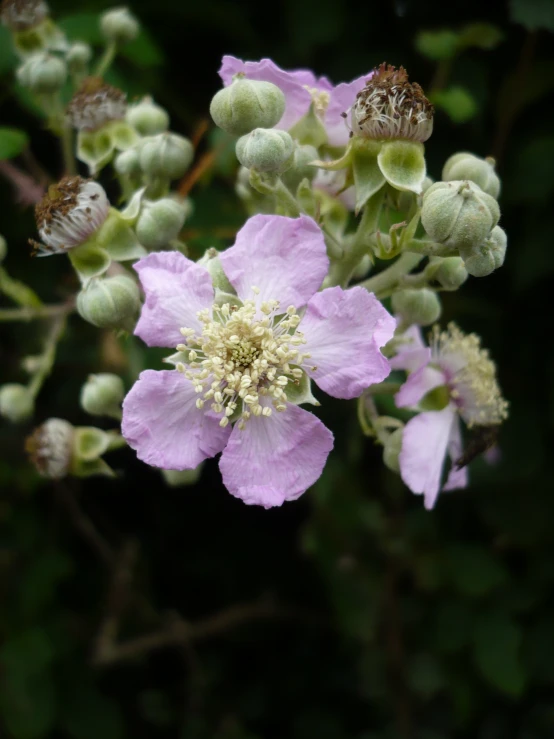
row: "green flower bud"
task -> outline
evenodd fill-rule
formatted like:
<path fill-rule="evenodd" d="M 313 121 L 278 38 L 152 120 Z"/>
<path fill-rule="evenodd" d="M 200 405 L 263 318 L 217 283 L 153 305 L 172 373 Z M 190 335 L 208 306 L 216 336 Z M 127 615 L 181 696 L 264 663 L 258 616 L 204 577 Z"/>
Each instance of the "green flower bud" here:
<path fill-rule="evenodd" d="M 460 254 L 464 261 L 465 267 L 470 275 L 477 277 L 482 277 L 487 276 L 504 264 L 507 245 L 507 236 L 503 229 L 497 225 L 492 231 L 489 237 L 481 244 L 477 246 L 472 246 L 460 250 Z"/>
<path fill-rule="evenodd" d="M 66 60 L 70 73 L 74 75 L 86 75 L 88 70 L 88 66 L 92 58 L 92 49 L 88 44 L 81 42 L 76 42 L 68 49 L 66 56 Z"/>
<path fill-rule="evenodd" d="M 466 181 L 437 182 L 428 189 L 424 195 L 421 216 L 422 224 L 430 238 L 454 249 L 469 248 L 472 244 L 481 243 L 488 237 L 491 231 L 498 222 L 500 215 L 499 207 L 495 199 L 483 191 L 474 182 Z"/>
<path fill-rule="evenodd" d="M 440 300 L 437 294 L 431 290 L 425 289 L 405 289 L 394 293 L 392 297 L 392 305 L 394 313 L 399 315 L 411 324 L 417 324 L 423 326 L 429 325 L 437 321 L 441 313 L 441 305 Z"/>
<path fill-rule="evenodd" d="M 118 419 L 122 418 L 120 406 L 125 394 L 124 384 L 121 378 L 115 374 L 105 373 L 96 374 L 90 375 L 81 390 L 80 397 L 80 402 L 83 409 L 91 415 L 108 416 Z"/>
<path fill-rule="evenodd" d="M 123 44 L 132 41 L 138 36 L 140 29 L 139 23 L 135 16 L 131 13 L 127 7 L 118 7 L 103 13 L 100 19 L 100 25 L 103 36 L 109 41 L 115 42 L 119 44 Z"/>
<path fill-rule="evenodd" d="M 468 273 L 462 258 L 458 257 L 450 257 L 446 258 L 438 258 L 433 264 L 433 278 L 440 284 L 443 289 L 451 291 L 457 290 L 468 278 Z"/>
<path fill-rule="evenodd" d="M 140 157 L 138 149 L 134 147 L 122 152 L 114 159 L 114 168 L 119 175 L 132 177 L 139 176 L 142 172 L 140 164 Z"/>
<path fill-rule="evenodd" d="M 135 231 L 139 240 L 146 248 L 155 249 L 163 246 L 176 237 L 184 224 L 186 212 L 182 204 L 170 198 L 165 198 L 151 202 L 147 201 L 143 203 L 140 214 L 135 227 Z"/>
<path fill-rule="evenodd" d="M 130 332 L 134 329 L 141 305 L 139 290 L 136 282 L 128 275 L 117 275 L 112 277 L 91 279 L 79 293 L 77 297 L 77 309 L 82 318 L 97 327 L 104 328 L 124 329 Z"/>
<path fill-rule="evenodd" d="M 390 470 L 396 473 L 400 473 L 399 460 L 399 455 L 401 450 L 403 437 L 403 427 L 394 430 L 387 438 L 384 445 L 383 452 L 383 462 Z"/>
<path fill-rule="evenodd" d="M 15 383 L 10 383 L 0 386 L 0 415 L 14 423 L 22 422 L 31 416 L 34 410 L 34 398 L 28 387 Z"/>
<path fill-rule="evenodd" d="M 461 152 L 450 157 L 445 164 L 442 173 L 442 179 L 445 181 L 460 180 L 469 180 L 475 183 L 486 193 L 496 199 L 498 198 L 500 191 L 500 180 L 494 169 L 495 164 L 495 160 L 490 157 L 483 159 L 467 152 Z"/>
<path fill-rule="evenodd" d="M 262 172 L 280 173 L 288 167 L 294 151 L 294 142 L 292 138 L 287 132 L 275 129 L 257 128 L 250 133 L 240 138 L 236 145 L 236 154 L 239 161 L 245 167 Z"/>
<path fill-rule="evenodd" d="M 140 163 L 142 169 L 147 176 L 166 178 L 171 180 L 179 178 L 184 174 L 192 162 L 194 152 L 191 142 L 184 137 L 171 133 L 161 133 L 145 141 L 140 148 Z"/>
<path fill-rule="evenodd" d="M 67 68 L 65 62 L 61 59 L 47 53 L 37 53 L 30 57 L 17 71 L 17 77 L 20 84 L 28 89 L 35 94 L 51 94 L 59 91 L 63 86 L 67 78 Z"/>
<path fill-rule="evenodd" d="M 247 79 L 238 75 L 231 84 L 216 93 L 210 104 L 210 114 L 218 127 L 231 134 L 241 136 L 250 132 L 257 128 L 271 128 L 279 122 L 285 110 L 285 97 L 282 91 L 275 85 L 269 82 Z"/>
<path fill-rule="evenodd" d="M 129 107 L 126 115 L 126 119 L 137 131 L 141 136 L 151 136 L 165 132 L 169 126 L 169 114 L 160 106 L 153 102 L 151 96 L 146 96 L 139 102 Z"/>
<path fill-rule="evenodd" d="M 297 145 L 294 150 L 292 162 L 287 170 L 283 175 L 282 179 L 285 185 L 294 192 L 302 180 L 307 179 L 311 183 L 318 172 L 318 168 L 310 165 L 310 163 L 319 158 L 317 150 L 312 145 Z"/>
<path fill-rule="evenodd" d="M 4 260 L 7 254 L 7 244 L 5 239 L 1 234 L 0 237 L 0 263 Z"/>

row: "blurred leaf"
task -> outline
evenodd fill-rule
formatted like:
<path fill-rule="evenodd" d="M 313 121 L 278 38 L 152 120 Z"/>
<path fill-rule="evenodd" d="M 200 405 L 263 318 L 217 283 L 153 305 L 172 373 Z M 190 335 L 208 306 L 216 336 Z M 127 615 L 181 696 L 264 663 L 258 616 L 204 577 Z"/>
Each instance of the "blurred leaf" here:
<path fill-rule="evenodd" d="M 39 307 L 43 303 L 33 290 L 24 283 L 9 276 L 4 269 L 0 267 L 0 293 L 2 293 L 20 306 L 27 307 Z"/>
<path fill-rule="evenodd" d="M 8 73 L 16 67 L 17 63 L 17 57 L 13 48 L 10 31 L 4 26 L 0 24 L 0 75 Z"/>
<path fill-rule="evenodd" d="M 22 632 L 5 642 L 0 650 L 0 660 L 5 674 L 19 678 L 24 678 L 38 674 L 45 670 L 51 662 L 54 656 L 54 651 L 48 634 L 43 630 L 37 627 Z"/>
<path fill-rule="evenodd" d="M 506 179 L 506 196 L 512 202 L 548 203 L 554 194 L 554 135 L 547 134 L 542 136 L 536 136 L 526 142 L 518 151 Z"/>
<path fill-rule="evenodd" d="M 463 601 L 444 601 L 439 603 L 435 613 L 435 626 L 433 632 L 438 650 L 447 653 L 458 651 L 467 645 L 471 638 L 471 633 L 474 617 L 468 605 Z"/>
<path fill-rule="evenodd" d="M 22 153 L 28 145 L 28 136 L 24 131 L 10 127 L 0 127 L 0 160 L 12 158 Z"/>
<path fill-rule="evenodd" d="M 49 734 L 53 726 L 56 715 L 56 694 L 52 676 L 45 674 L 30 677 L 24 680 L 6 680 L 0 691 L 0 713 L 11 739 L 41 739 Z"/>
<path fill-rule="evenodd" d="M 120 739 L 123 735 L 123 723 L 120 711 L 116 704 L 101 694 L 98 689 L 87 677 L 81 676 L 80 680 L 73 683 L 67 695 L 64 695 L 61 722 L 65 730 L 74 739 Z"/>
<path fill-rule="evenodd" d="M 513 696 L 519 696 L 524 690 L 526 679 L 519 655 L 522 638 L 521 630 L 507 613 L 499 611 L 491 611 L 479 616 L 473 638 L 473 655 L 476 663 L 486 680 L 492 685 L 501 691 Z"/>
<path fill-rule="evenodd" d="M 451 30 L 446 29 L 437 31 L 421 31 L 416 35 L 415 44 L 417 51 L 432 60 L 439 61 L 453 58 L 457 52 L 459 40 L 459 34 Z"/>
<path fill-rule="evenodd" d="M 432 94 L 431 101 L 435 106 L 444 110 L 454 123 L 464 123 L 472 119 L 478 111 L 478 106 L 473 96 L 467 89 L 460 86 L 452 86 Z"/>
<path fill-rule="evenodd" d="M 445 554 L 445 567 L 449 573 L 451 581 L 460 594 L 472 597 L 482 596 L 498 588 L 507 582 L 508 576 L 505 570 L 493 557 L 486 548 L 470 544 L 454 544 L 447 547 Z"/>
<path fill-rule="evenodd" d="M 19 589 L 21 613 L 25 619 L 39 614 L 49 603 L 55 599 L 57 586 L 73 572 L 73 562 L 61 552 L 56 550 L 50 551 L 41 551 L 41 555 L 33 560 L 22 575 Z"/>
<path fill-rule="evenodd" d="M 415 656 L 410 660 L 407 671 L 407 681 L 412 690 L 423 698 L 428 699 L 432 697 L 441 690 L 444 684 L 444 679 L 440 664 L 434 656 L 430 654 L 420 654 Z"/>
<path fill-rule="evenodd" d="M 509 4 L 511 20 L 515 23 L 519 23 L 529 30 L 533 30 L 542 28 L 550 31 L 554 31 L 554 3 L 550 0 L 510 0 Z"/>
<path fill-rule="evenodd" d="M 459 45 L 460 49 L 471 47 L 475 47 L 487 50 L 493 49 L 503 40 L 503 33 L 497 26 L 487 23 L 474 23 L 464 27 L 459 34 Z"/>

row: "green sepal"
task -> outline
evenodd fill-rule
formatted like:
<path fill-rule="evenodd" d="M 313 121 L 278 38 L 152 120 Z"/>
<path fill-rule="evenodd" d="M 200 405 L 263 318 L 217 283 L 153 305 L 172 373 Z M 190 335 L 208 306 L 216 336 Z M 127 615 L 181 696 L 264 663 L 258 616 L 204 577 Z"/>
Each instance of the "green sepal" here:
<path fill-rule="evenodd" d="M 175 366 L 179 364 L 185 364 L 185 365 L 189 363 L 189 351 L 184 352 L 178 351 L 162 359 L 163 362 Z M 184 337 L 183 340 L 184 343 Z"/>
<path fill-rule="evenodd" d="M 89 462 L 95 460 L 107 451 L 110 445 L 110 434 L 96 427 L 75 427 L 74 444 L 74 454 L 75 458 L 81 461 Z"/>
<path fill-rule="evenodd" d="M 110 161 L 114 152 L 114 145 L 110 136 L 104 127 L 96 131 L 79 131 L 77 137 L 77 142 L 76 155 L 79 160 L 88 165 L 91 174 L 94 175 Z"/>
<path fill-rule="evenodd" d="M 198 481 L 204 467 L 205 463 L 201 462 L 196 468 L 188 470 L 161 470 L 162 475 L 167 485 L 171 487 L 179 487 L 193 485 Z"/>
<path fill-rule="evenodd" d="M 101 458 L 90 460 L 75 460 L 72 467 L 71 474 L 77 477 L 84 478 L 94 476 L 116 477 L 116 474 L 110 466 Z"/>
<path fill-rule="evenodd" d="M 301 144 L 314 146 L 316 149 L 327 143 L 327 132 L 320 117 L 316 114 L 314 103 L 312 102 L 308 111 L 302 118 L 295 123 L 293 127 L 289 130 L 289 134 Z"/>
<path fill-rule="evenodd" d="M 106 272 L 111 262 L 110 256 L 106 250 L 98 245 L 94 237 L 78 246 L 73 248 L 67 252 L 71 263 L 81 279 L 85 282 Z"/>
<path fill-rule="evenodd" d="M 344 154 L 338 158 L 333 160 L 315 160 L 310 163 L 311 165 L 327 171 L 338 171 L 346 168 L 350 166 L 352 159 L 352 146 L 354 139 L 352 139 Z"/>
<path fill-rule="evenodd" d="M 426 175 L 426 167 L 423 146 L 420 142 L 397 140 L 382 143 L 378 158 L 378 164 L 382 174 L 390 185 L 396 189 L 406 191 L 410 191 L 418 194 L 422 192 L 422 185 Z"/>
<path fill-rule="evenodd" d="M 352 145 L 352 171 L 356 194 L 355 214 L 357 215 L 371 197 L 381 189 L 385 183 L 385 177 L 379 165 L 379 161 L 381 143 L 367 139 L 355 138 Z"/>
<path fill-rule="evenodd" d="M 309 404 L 319 406 L 320 404 L 311 392 L 311 381 L 306 372 L 303 372 L 302 377 L 298 379 L 294 378 L 290 378 L 285 390 L 287 401 L 294 405 Z"/>
<path fill-rule="evenodd" d="M 115 121 L 112 121 L 103 126 L 102 130 L 106 132 L 109 136 L 112 142 L 114 148 L 120 151 L 124 151 L 132 147 L 138 143 L 140 138 L 135 129 L 128 123 L 124 120 L 119 120 Z"/>
<path fill-rule="evenodd" d="M 148 254 L 147 250 L 141 245 L 132 229 L 118 211 L 111 208 L 107 218 L 94 237 L 97 245 L 107 252 L 108 256 L 115 261 L 124 261 L 138 259 Z"/>
<path fill-rule="evenodd" d="M 242 307 L 243 304 L 236 294 L 230 293 L 215 288 L 214 304 L 223 305 L 227 303 L 231 306 L 235 306 L 238 308 Z M 215 319 L 215 313 L 214 316 Z"/>
<path fill-rule="evenodd" d="M 296 198 L 303 212 L 315 219 L 317 211 L 317 200 L 308 178 L 304 178 L 299 184 L 296 191 Z"/>

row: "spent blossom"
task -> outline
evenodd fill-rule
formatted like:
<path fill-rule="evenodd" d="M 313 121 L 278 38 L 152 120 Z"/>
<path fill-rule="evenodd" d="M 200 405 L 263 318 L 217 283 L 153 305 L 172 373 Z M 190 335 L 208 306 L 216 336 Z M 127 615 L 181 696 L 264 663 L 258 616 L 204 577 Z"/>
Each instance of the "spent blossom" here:
<path fill-rule="evenodd" d="M 467 486 L 467 467 L 461 466 L 462 450 L 461 420 L 471 429 L 496 427 L 508 417 L 508 405 L 499 388 L 496 375 L 496 367 L 486 350 L 482 348 L 480 338 L 474 334 L 467 335 L 451 322 L 445 332 L 435 326 L 431 334 L 430 347 L 424 346 L 419 328 L 413 326 L 404 334 L 396 356 L 390 361 L 393 369 L 406 369 L 410 374 L 396 396 L 397 407 L 417 407 L 432 390 L 442 409 L 420 412 L 405 425 L 399 459 L 401 477 L 412 492 L 424 495 L 425 508 L 432 509 L 441 488 L 442 473 L 447 453 L 453 463 L 442 490 L 451 490 Z"/>
<path fill-rule="evenodd" d="M 106 83 L 99 77 L 87 77 L 69 103 L 67 110 L 67 117 L 72 126 L 81 131 L 95 131 L 111 121 L 124 119 L 127 111 L 126 94 L 117 88 Z"/>
<path fill-rule="evenodd" d="M 3 24 L 13 31 L 24 31 L 35 27 L 42 23 L 49 15 L 49 9 L 47 4 L 42 0 L 3 0 L 0 9 L 0 18 Z"/>
<path fill-rule="evenodd" d="M 175 347 L 178 353 L 167 359 L 176 365 L 173 370 L 143 372 L 124 401 L 122 433 L 139 458 L 153 466 L 177 470 L 194 469 L 206 458 L 222 452 L 220 467 L 227 490 L 247 503 L 271 507 L 299 497 L 320 476 L 333 443 L 333 435 L 319 420 L 296 403 L 315 402 L 309 391 L 309 378 L 330 395 L 340 398 L 356 398 L 366 387 L 387 377 L 391 367 L 379 350 L 392 336 L 396 323 L 375 297 L 359 286 L 346 291 L 336 286 L 318 292 L 329 266 L 323 235 L 316 223 L 305 215 L 297 219 L 271 215 L 256 215 L 238 232 L 234 246 L 218 256 L 226 279 L 236 294 L 215 292 L 207 269 L 176 252 L 153 253 L 135 264 L 146 298 L 135 333 L 151 346 Z"/>
<path fill-rule="evenodd" d="M 310 70 L 300 70 L 288 71 L 280 69 L 271 59 L 263 59 L 257 62 L 245 62 L 232 56 L 224 56 L 219 73 L 225 85 L 229 85 L 236 74 L 243 74 L 248 79 L 271 82 L 281 89 L 285 96 L 285 111 L 275 128 L 288 130 L 304 116 L 308 113 L 312 101 L 316 112 L 322 121 L 326 130 L 329 144 L 333 146 L 347 145 L 349 133 L 341 115 L 343 111 L 350 107 L 358 92 L 363 89 L 370 75 L 366 75 L 347 83 L 341 83 L 335 86 L 325 77 L 318 77 Z"/>

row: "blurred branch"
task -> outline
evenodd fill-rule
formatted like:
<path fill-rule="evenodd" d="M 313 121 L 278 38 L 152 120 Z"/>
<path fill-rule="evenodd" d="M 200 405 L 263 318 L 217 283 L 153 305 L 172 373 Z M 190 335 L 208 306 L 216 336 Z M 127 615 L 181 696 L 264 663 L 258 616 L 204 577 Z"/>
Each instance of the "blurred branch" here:
<path fill-rule="evenodd" d="M 28 307 L 0 309 L 0 322 L 17 321 L 29 321 L 37 319 L 44 319 L 61 317 L 66 315 L 72 311 L 74 306 L 73 302 L 59 305 L 47 305 L 35 307 Z"/>
<path fill-rule="evenodd" d="M 6 159 L 0 162 L 0 173 L 13 187 L 15 191 L 15 198 L 18 203 L 26 207 L 36 204 L 41 200 L 45 192 L 45 187 L 41 184 L 37 183 L 33 177 Z"/>

